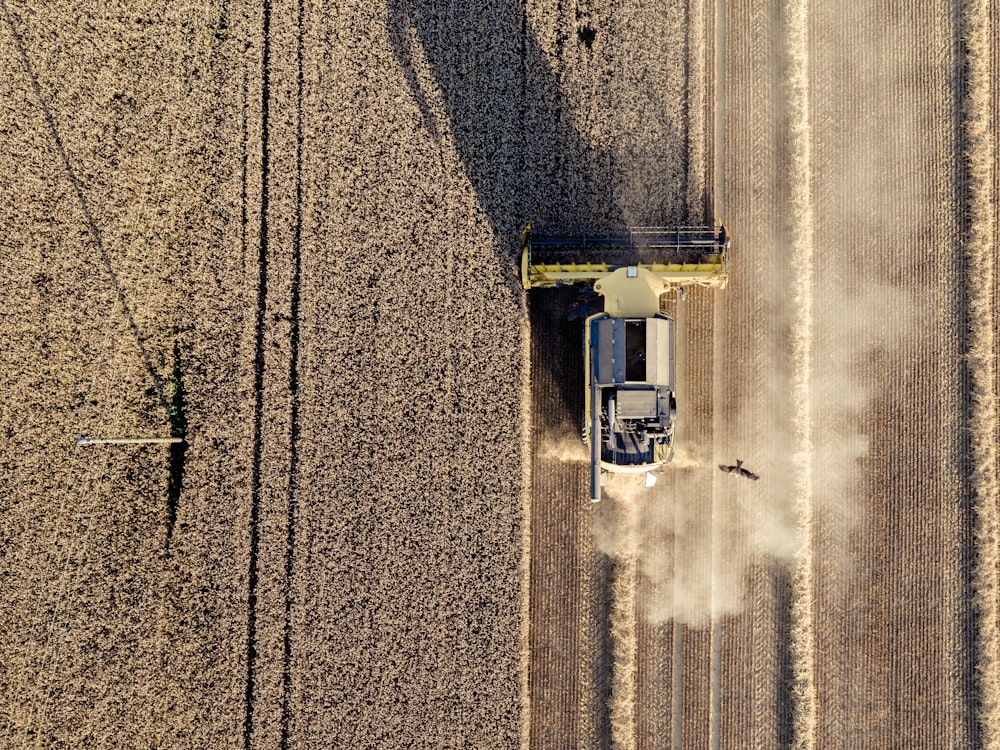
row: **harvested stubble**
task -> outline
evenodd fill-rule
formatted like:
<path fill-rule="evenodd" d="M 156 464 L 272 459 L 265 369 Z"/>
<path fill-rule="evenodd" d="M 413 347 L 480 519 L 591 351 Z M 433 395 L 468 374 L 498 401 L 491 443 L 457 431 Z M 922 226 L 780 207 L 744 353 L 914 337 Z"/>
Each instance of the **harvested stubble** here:
<path fill-rule="evenodd" d="M 525 210 L 538 226 L 581 227 L 607 231 L 608 227 L 703 220 L 706 172 L 702 155 L 687 156 L 684 149 L 704 146 L 702 112 L 685 119 L 685 107 L 705 101 L 704 81 L 691 81 L 685 65 L 693 58 L 703 71 L 703 39 L 695 32 L 691 51 L 682 44 L 648 44 L 649 39 L 684 39 L 688 8 L 625 3 L 612 7 L 586 9 L 531 2 L 527 8 L 523 126 L 526 152 L 524 179 Z M 628 748 L 638 743 L 636 725 L 644 696 L 653 695 L 656 672 L 637 670 L 635 558 L 609 559 L 600 540 L 592 539 L 591 509 L 586 503 L 587 461 L 564 461 L 557 447 L 565 445 L 567 431 L 578 441 L 582 378 L 578 327 L 565 323 L 566 308 L 574 296 L 543 291 L 529 295 L 532 323 L 533 422 L 531 606 L 531 747 L 597 748 L 612 742 Z M 597 32 L 589 44 L 576 32 L 588 29 Z"/>
<path fill-rule="evenodd" d="M 784 139 L 795 128 L 779 116 L 790 90 L 779 85 L 780 52 L 787 39 L 766 20 L 781 17 L 773 3 L 736 3 L 729 11 L 729 29 L 737 18 L 755 18 L 754 32 L 730 39 L 731 66 L 726 99 L 738 119 L 728 119 L 727 203 L 731 230 L 753 257 L 734 253 L 734 275 L 726 299 L 726 317 L 753 321 L 748 332 L 726 332 L 725 357 L 742 410 L 732 434 L 760 453 L 762 482 L 772 478 L 768 495 L 810 501 L 814 519 L 797 539 L 811 538 L 812 580 L 802 577 L 792 598 L 780 576 L 753 576 L 750 591 L 755 608 L 770 608 L 776 615 L 776 634 L 763 614 L 738 617 L 729 627 L 746 638 L 723 636 L 723 685 L 746 685 L 738 700 L 723 699 L 723 743 L 749 744 L 860 745 L 874 737 L 936 747 L 974 745 L 978 732 L 970 681 L 975 664 L 969 575 L 972 545 L 969 508 L 962 500 L 966 473 L 962 443 L 961 312 L 954 303 L 965 294 L 966 277 L 954 255 L 933 249 L 959 247 L 957 181 L 951 136 L 957 123 L 941 74 L 956 64 L 948 24 L 929 7 L 916 19 L 884 13 L 869 15 L 861 3 L 810 4 L 807 101 L 810 116 L 812 212 L 814 216 L 813 313 L 808 404 L 813 437 L 811 498 L 796 498 L 781 478 L 804 468 L 787 465 L 796 448 L 784 391 L 768 387 L 786 382 L 793 330 L 785 314 L 800 255 L 787 250 L 800 236 L 789 237 L 780 222 L 794 194 L 785 165 L 794 154 Z M 795 669 L 803 673 L 813 661 L 813 698 L 793 694 Z M 789 652 L 787 639 L 793 623 L 814 646 Z M 775 643 L 773 661 L 758 646 L 748 655 L 741 645 L 761 637 Z M 885 702 L 886 691 L 903 682 L 909 687 L 896 704 Z M 788 621 L 795 600 L 809 603 L 809 615 Z M 908 706 L 924 705 L 927 721 L 910 722 Z M 890 230 L 880 209 L 889 200 L 898 218 Z M 897 260 L 890 269 L 872 269 L 877 257 Z M 915 602 L 940 601 L 933 615 Z M 758 668 L 762 674 L 752 685 L 744 675 Z M 759 707 L 747 722 L 745 700 Z"/>

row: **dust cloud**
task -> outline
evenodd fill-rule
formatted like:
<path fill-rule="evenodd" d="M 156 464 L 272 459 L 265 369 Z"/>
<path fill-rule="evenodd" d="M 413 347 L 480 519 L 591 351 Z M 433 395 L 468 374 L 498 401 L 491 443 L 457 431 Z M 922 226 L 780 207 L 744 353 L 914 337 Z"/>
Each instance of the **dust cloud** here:
<path fill-rule="evenodd" d="M 573 426 L 565 425 L 555 432 L 555 436 L 547 439 L 539 448 L 539 456 L 548 461 L 557 461 L 561 463 L 588 463 L 590 459 L 589 451 L 583 442 L 578 432 L 574 432 Z"/>
<path fill-rule="evenodd" d="M 888 349 L 901 356 L 915 340 L 921 323 L 919 300 L 912 291 L 876 286 L 860 297 L 839 289 L 815 292 L 816 316 L 808 382 L 811 447 L 806 456 L 799 448 L 787 384 L 794 365 L 783 347 L 784 332 L 780 326 L 768 328 L 774 335 L 761 342 L 762 368 L 773 374 L 730 423 L 722 426 L 719 446 L 684 444 L 681 436 L 674 461 L 656 472 L 657 484 L 647 489 L 642 476 L 612 475 L 592 521 L 595 547 L 622 564 L 637 566 L 637 611 L 649 622 L 657 624 L 673 620 L 697 627 L 707 625 L 711 619 L 740 613 L 745 607 L 747 580 L 755 565 L 792 564 L 809 538 L 803 526 L 794 460 L 809 461 L 811 524 L 823 524 L 825 538 L 844 538 L 858 524 L 863 510 L 858 494 L 862 460 L 869 454 L 864 416 L 882 386 L 864 374 L 872 359 Z M 757 482 L 719 471 L 718 464 L 733 464 L 738 457 L 761 478 Z M 845 558 L 836 564 L 850 566 Z"/>

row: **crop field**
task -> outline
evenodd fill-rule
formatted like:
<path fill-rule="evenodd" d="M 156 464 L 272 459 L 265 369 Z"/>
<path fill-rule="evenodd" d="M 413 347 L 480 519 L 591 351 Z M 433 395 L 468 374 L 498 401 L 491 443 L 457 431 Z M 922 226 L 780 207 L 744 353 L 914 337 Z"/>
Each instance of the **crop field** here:
<path fill-rule="evenodd" d="M 1000 459 L 998 455 L 1000 174 L 1000 6 L 997 1 L 743 0 L 661 3 L 632 0 L 492 0 L 488 3 L 195 0 L 0 0 L 0 748 L 538 748 L 1000 748 Z M 521 290 L 518 263 L 523 225 L 602 232 L 629 226 L 711 223 L 723 219 L 733 239 L 728 287 L 665 302 L 678 323 L 678 455 L 650 489 L 613 477 L 601 504 L 588 503 L 589 457 L 580 440 L 583 394 L 580 322 L 569 319 L 578 290 Z M 180 444 L 77 445 L 78 437 L 184 437 Z M 740 459 L 761 477 L 755 483 L 717 470 Z"/>

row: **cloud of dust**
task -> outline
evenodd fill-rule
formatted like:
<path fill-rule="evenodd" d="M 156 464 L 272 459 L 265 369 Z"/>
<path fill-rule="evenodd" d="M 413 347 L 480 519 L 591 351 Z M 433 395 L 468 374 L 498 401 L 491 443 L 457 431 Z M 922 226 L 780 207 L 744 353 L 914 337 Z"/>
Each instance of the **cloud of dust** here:
<path fill-rule="evenodd" d="M 539 455 L 546 460 L 554 460 L 563 463 L 589 463 L 590 457 L 589 450 L 583 442 L 579 433 L 574 431 L 573 426 L 565 425 L 556 432 L 556 436 L 546 441 L 540 446 Z"/>
<path fill-rule="evenodd" d="M 794 61 L 775 107 L 774 130 L 781 142 L 773 165 L 783 180 L 774 197 L 775 226 L 753 226 L 768 241 L 743 247 L 737 237 L 735 252 L 749 259 L 733 279 L 752 299 L 745 308 L 758 313 L 723 334 L 749 340 L 739 372 L 753 380 L 723 389 L 723 398 L 739 400 L 713 406 L 727 414 L 711 444 L 686 443 L 683 428 L 677 438 L 682 454 L 660 472 L 656 486 L 646 489 L 639 478 L 612 477 L 593 519 L 596 547 L 614 558 L 637 556 L 640 612 L 653 623 L 674 619 L 694 626 L 743 609 L 748 582 L 760 566 L 792 564 L 810 549 L 809 567 L 821 568 L 826 578 L 849 571 L 848 540 L 865 512 L 862 481 L 868 455 L 873 405 L 888 397 L 901 367 L 922 367 L 914 350 L 922 335 L 939 323 L 938 312 L 919 295 L 933 293 L 934 268 L 928 268 L 926 287 L 920 288 L 908 263 L 913 246 L 927 245 L 929 209 L 951 199 L 934 192 L 935 145 L 926 135 L 939 111 L 915 97 L 886 96 L 887 92 L 908 89 L 916 79 L 912 60 L 903 53 L 888 60 L 880 47 L 826 51 L 831 68 L 874 114 L 839 125 L 834 138 L 821 115 L 828 106 L 805 73 L 806 6 L 798 2 L 793 34 L 784 43 L 795 47 Z M 733 464 L 738 457 L 761 478 L 756 482 L 718 471 L 718 464 Z M 682 421 L 689 392 L 712 387 L 707 383 L 690 384 L 678 371 Z M 916 32 L 911 19 L 903 17 L 896 45 L 907 50 Z M 809 258 L 806 271 L 794 264 L 804 253 Z"/>
<path fill-rule="evenodd" d="M 694 626 L 706 625 L 711 618 L 742 612 L 747 578 L 754 565 L 792 562 L 805 540 L 796 505 L 793 458 L 796 448 L 787 385 L 790 366 L 784 346 L 784 330 L 770 322 L 771 341 L 763 341 L 765 369 L 772 374 L 742 408 L 732 423 L 724 426 L 718 456 L 709 446 L 679 445 L 674 461 L 657 472 L 658 484 L 647 489 L 642 476 L 612 475 L 605 490 L 605 499 L 595 510 L 593 530 L 596 547 L 616 560 L 636 559 L 638 572 L 638 610 L 652 624 L 675 620 Z M 813 524 L 824 524 L 824 539 L 844 538 L 854 527 L 863 511 L 857 493 L 862 460 L 869 453 L 864 416 L 882 386 L 880 380 L 862 375 L 888 349 L 897 357 L 914 341 L 923 322 L 914 292 L 877 285 L 856 296 L 839 289 L 815 292 L 816 314 L 809 381 L 812 451 L 806 460 L 811 462 Z M 734 463 L 738 457 L 761 478 L 758 482 L 720 472 L 717 465 Z"/>

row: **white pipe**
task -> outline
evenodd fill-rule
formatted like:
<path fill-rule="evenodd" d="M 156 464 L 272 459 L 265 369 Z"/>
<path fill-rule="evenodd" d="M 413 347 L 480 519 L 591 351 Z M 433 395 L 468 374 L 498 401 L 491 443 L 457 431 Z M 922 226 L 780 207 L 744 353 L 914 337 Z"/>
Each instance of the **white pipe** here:
<path fill-rule="evenodd" d="M 158 443 L 167 443 L 174 444 L 183 442 L 183 438 L 179 437 L 147 437 L 129 438 L 125 437 L 121 438 L 89 438 L 81 436 L 76 442 L 77 446 L 86 445 L 111 444 L 135 444 Z"/>

